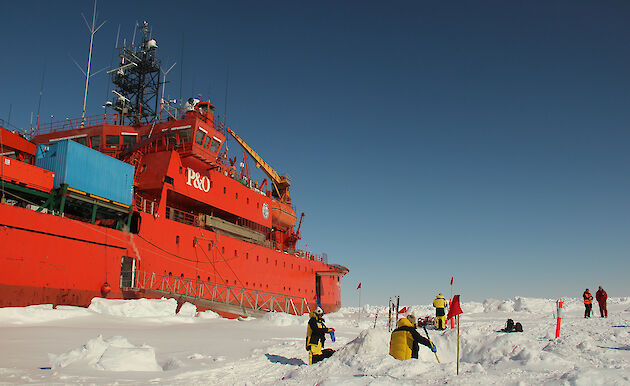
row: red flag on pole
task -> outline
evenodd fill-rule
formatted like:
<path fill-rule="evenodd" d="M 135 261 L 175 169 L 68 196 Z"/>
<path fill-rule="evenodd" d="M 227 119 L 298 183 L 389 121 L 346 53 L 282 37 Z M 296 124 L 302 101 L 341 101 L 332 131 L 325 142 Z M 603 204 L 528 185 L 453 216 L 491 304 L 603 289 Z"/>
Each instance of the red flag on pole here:
<path fill-rule="evenodd" d="M 453 284 L 453 280 L 454 278 L 453 275 L 450 281 L 450 285 L 452 286 Z"/>
<path fill-rule="evenodd" d="M 404 306 L 406 307 L 404 307 L 400 310 L 398 311 L 399 315 L 401 313 L 406 313 L 408 309 L 408 307 Z"/>
<path fill-rule="evenodd" d="M 357 289 L 360 289 L 361 287 L 361 282 L 360 282 L 357 287 Z"/>
<path fill-rule="evenodd" d="M 463 312 L 460 306 L 460 295 L 454 295 L 451 306 L 450 305 L 449 311 L 446 318 L 448 320 L 455 316 L 460 314 L 463 313 Z"/>

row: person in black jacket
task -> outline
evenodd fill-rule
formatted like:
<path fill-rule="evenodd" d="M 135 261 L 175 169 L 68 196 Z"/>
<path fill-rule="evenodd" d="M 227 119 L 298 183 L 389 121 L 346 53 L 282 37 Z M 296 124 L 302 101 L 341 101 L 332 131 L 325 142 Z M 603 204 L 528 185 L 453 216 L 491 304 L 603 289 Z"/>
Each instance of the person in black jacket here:
<path fill-rule="evenodd" d="M 590 318 L 591 314 L 593 298 L 592 294 L 590 294 L 588 287 L 583 294 L 584 303 L 585 307 L 585 311 L 584 318 Z"/>
<path fill-rule="evenodd" d="M 317 309 L 310 313 L 310 317 L 307 328 L 306 345 L 306 350 L 309 351 L 309 366 L 331 356 L 335 351 L 331 349 L 324 349 L 325 334 L 335 330 L 326 326 L 323 317 L 323 310 L 318 306 Z"/>

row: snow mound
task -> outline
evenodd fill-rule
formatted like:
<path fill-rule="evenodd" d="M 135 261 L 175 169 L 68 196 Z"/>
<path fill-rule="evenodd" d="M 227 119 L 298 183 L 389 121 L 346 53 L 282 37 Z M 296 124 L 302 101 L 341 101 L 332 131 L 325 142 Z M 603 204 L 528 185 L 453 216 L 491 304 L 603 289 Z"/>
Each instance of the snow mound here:
<path fill-rule="evenodd" d="M 187 302 L 182 305 L 182 306 L 177 314 L 178 316 L 183 317 L 195 317 L 197 314 L 197 307 L 194 305 L 188 302 Z"/>
<path fill-rule="evenodd" d="M 97 298 L 93 298 L 88 309 L 96 313 L 115 316 L 134 317 L 152 317 L 173 316 L 176 314 L 177 302 L 175 299 L 146 299 L 144 298 L 132 300 L 124 300 Z"/>
<path fill-rule="evenodd" d="M 162 367 L 156 361 L 154 348 L 146 345 L 140 346 L 136 346 L 131 343 L 125 338 L 120 336 L 116 336 L 109 339 L 104 339 L 100 334 L 98 337 L 90 340 L 82 347 L 59 355 L 49 354 L 49 359 L 52 369 L 58 369 L 63 368 L 73 364 L 83 367 L 87 365 L 95 369 L 109 371 L 163 371 Z"/>
<path fill-rule="evenodd" d="M 303 325 L 306 319 L 302 316 L 297 316 L 289 314 L 276 312 L 269 312 L 261 318 L 258 318 L 258 320 L 265 322 L 274 326 L 279 326 L 283 327 L 288 326 L 296 326 Z"/>
<path fill-rule="evenodd" d="M 514 299 L 508 300 L 487 299 L 483 301 L 482 306 L 483 310 L 481 312 L 487 313 L 498 312 L 516 312 L 545 313 L 552 312 L 555 310 L 556 304 L 554 300 L 546 299 L 535 299 L 531 298 L 515 297 Z M 463 303 L 461 308 L 464 308 Z"/>
<path fill-rule="evenodd" d="M 383 356 L 384 355 L 389 355 L 389 348 L 390 334 L 388 331 L 379 329 L 368 329 L 361 331 L 358 337 L 348 343 L 334 355 L 347 362 L 358 356 L 373 355 Z"/>
<path fill-rule="evenodd" d="M 54 309 L 51 303 L 24 307 L 12 307 L 0 308 L 0 323 L 18 324 L 41 323 L 72 318 L 82 316 L 89 315 L 89 312 L 85 308 L 65 306 L 59 306 L 58 309 Z"/>
<path fill-rule="evenodd" d="M 203 319 L 220 319 L 222 318 L 219 314 L 215 312 L 210 310 L 206 310 L 206 311 L 199 312 L 197 315 L 198 318 Z"/>

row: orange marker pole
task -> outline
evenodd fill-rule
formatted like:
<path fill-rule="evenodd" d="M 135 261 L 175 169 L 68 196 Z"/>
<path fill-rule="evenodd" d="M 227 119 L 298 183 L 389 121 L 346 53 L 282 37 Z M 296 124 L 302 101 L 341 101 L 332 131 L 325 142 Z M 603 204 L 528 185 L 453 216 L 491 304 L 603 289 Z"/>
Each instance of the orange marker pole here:
<path fill-rule="evenodd" d="M 560 335 L 561 324 L 563 307 L 563 303 L 562 299 L 561 299 L 557 301 L 557 324 L 556 329 L 555 338 L 558 338 Z"/>

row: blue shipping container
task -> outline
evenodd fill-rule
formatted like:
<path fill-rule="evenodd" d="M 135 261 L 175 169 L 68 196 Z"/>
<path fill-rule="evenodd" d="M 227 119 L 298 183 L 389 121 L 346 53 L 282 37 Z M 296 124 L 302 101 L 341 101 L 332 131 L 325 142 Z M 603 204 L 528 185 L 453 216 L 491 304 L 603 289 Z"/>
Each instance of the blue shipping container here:
<path fill-rule="evenodd" d="M 127 205 L 132 205 L 134 173 L 133 166 L 111 157 L 71 140 L 64 140 L 37 145 L 36 166 L 37 166 L 55 173 L 54 186 L 56 188 L 63 184 L 75 189 Z"/>

